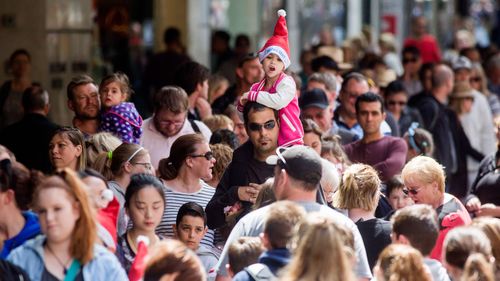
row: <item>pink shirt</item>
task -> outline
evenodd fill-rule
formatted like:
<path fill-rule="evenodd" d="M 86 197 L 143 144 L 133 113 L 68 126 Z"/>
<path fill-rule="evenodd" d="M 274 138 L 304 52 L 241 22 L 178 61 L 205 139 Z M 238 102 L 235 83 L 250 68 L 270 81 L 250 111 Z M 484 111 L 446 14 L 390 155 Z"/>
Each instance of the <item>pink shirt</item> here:
<path fill-rule="evenodd" d="M 298 99 L 296 95 L 296 86 L 293 78 L 281 72 L 280 76 L 271 88 L 266 91 L 262 90 L 265 84 L 265 79 L 264 79 L 258 83 L 253 84 L 248 95 L 248 100 L 257 102 L 268 107 L 278 110 L 279 112 L 280 129 L 278 139 L 278 146 L 290 146 L 299 144 L 303 144 L 304 131 L 300 119 L 300 109 L 298 103 Z M 239 103 L 239 109 L 241 109 L 241 105 Z"/>

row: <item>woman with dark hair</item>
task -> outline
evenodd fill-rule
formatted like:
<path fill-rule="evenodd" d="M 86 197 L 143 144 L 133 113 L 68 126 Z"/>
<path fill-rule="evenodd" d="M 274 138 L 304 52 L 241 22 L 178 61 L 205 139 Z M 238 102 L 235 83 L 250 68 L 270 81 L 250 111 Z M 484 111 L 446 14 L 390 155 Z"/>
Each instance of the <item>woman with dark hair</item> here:
<path fill-rule="evenodd" d="M 43 175 L 40 172 L 30 171 L 21 164 L 17 162 L 12 162 L 8 159 L 5 159 L 0 162 L 0 242 L 0 259 L 5 259 L 13 249 L 21 245 L 26 241 L 40 234 L 40 227 L 38 218 L 34 213 L 29 210 L 34 189 L 37 183 Z"/>
<path fill-rule="evenodd" d="M 165 207 L 165 201 L 162 182 L 152 175 L 146 174 L 136 174 L 131 177 L 130 183 L 127 188 L 125 196 L 125 207 L 132 223 L 132 228 L 128 229 L 126 233 L 121 236 L 118 241 L 118 248 L 117 255 L 123 267 L 128 273 L 135 259 L 138 249 L 138 237 L 142 235 L 149 239 L 149 243 L 148 247 L 154 247 L 162 238 L 154 233 L 161 220 Z"/>
<path fill-rule="evenodd" d="M 72 169 L 65 168 L 56 175 L 44 179 L 38 186 L 34 194 L 33 206 L 39 216 L 40 223 L 43 234 L 27 242 L 13 251 L 7 259 L 25 270 L 32 280 L 127 280 L 127 276 L 114 255 L 101 246 L 96 244 L 96 226 L 94 213 L 90 205 L 88 196 L 83 188 L 83 184 Z"/>
<path fill-rule="evenodd" d="M 158 173 L 165 186 L 165 200 L 166 206 L 162 221 L 156 230 L 158 234 L 168 237 L 174 237 L 172 225 L 175 224 L 177 214 L 179 209 L 184 203 L 191 202 L 195 202 L 205 208 L 215 192 L 215 189 L 211 187 L 205 182 L 212 178 L 212 170 L 216 161 L 210 148 L 202 134 L 189 134 L 180 137 L 173 143 L 169 157 L 164 159 L 160 160 Z M 209 230 L 201 242 L 204 246 L 213 247 L 214 234 L 213 230 Z"/>
<path fill-rule="evenodd" d="M 0 88 L 0 129 L 21 120 L 23 116 L 22 104 L 21 101 L 23 92 L 32 85 L 31 74 L 31 57 L 28 51 L 24 49 L 16 49 L 11 55 L 8 62 L 9 70 L 13 77 L 12 79 L 5 82 Z"/>
<path fill-rule="evenodd" d="M 304 138 L 303 136 L 304 145 L 311 147 L 319 154 L 317 155 L 321 155 L 322 145 L 322 137 L 323 133 L 320 128 L 313 120 L 309 119 L 301 119 L 303 128 L 304 128 Z"/>
<path fill-rule="evenodd" d="M 86 165 L 86 147 L 84 143 L 84 136 L 78 129 L 71 127 L 63 127 L 55 131 L 49 145 L 49 157 L 53 167 L 56 169 L 70 168 L 76 171 L 85 169 Z"/>

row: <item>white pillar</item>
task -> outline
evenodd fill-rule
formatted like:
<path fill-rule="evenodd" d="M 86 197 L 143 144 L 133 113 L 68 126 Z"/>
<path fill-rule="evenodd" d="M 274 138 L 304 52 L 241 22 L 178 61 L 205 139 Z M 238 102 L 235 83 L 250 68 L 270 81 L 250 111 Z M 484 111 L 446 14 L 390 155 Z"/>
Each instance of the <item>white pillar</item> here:
<path fill-rule="evenodd" d="M 300 32 L 300 28 L 298 24 L 298 19 L 299 15 L 298 10 L 298 5 L 297 1 L 287 1 L 286 11 L 287 13 L 286 19 L 289 36 L 289 45 L 291 54 L 291 63 L 290 70 L 295 71 L 300 70 L 300 64 L 299 62 L 301 49 L 302 47 L 300 43 L 300 38 L 299 34 Z"/>
<path fill-rule="evenodd" d="M 362 1 L 360 0 L 348 0 L 347 3 L 347 11 L 346 38 L 359 35 L 361 33 L 362 29 Z"/>
<path fill-rule="evenodd" d="M 189 56 L 194 60 L 208 67 L 210 66 L 210 33 L 209 16 L 210 12 L 209 7 L 209 1 L 201 0 L 188 0 L 187 7 L 187 44 Z"/>

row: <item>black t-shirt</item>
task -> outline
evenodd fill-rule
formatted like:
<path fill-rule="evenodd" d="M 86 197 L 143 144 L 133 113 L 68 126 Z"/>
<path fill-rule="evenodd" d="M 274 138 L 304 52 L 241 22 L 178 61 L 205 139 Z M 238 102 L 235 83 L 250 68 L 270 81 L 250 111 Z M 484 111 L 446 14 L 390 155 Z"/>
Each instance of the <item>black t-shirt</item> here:
<path fill-rule="evenodd" d="M 372 219 L 365 221 L 361 219 L 356 222 L 356 224 L 362 237 L 365 247 L 370 268 L 372 270 L 377 261 L 379 255 L 385 247 L 391 244 L 391 238 L 392 226 L 390 222 L 377 218 Z"/>

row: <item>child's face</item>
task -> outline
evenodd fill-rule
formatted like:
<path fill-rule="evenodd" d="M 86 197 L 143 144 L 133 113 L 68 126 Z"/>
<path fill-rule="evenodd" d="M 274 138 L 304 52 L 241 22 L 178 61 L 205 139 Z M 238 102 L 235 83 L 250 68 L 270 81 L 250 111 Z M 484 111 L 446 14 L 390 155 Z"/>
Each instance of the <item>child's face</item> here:
<path fill-rule="evenodd" d="M 101 102 L 104 107 L 107 108 L 118 105 L 122 102 L 126 101 L 126 93 L 122 92 L 121 87 L 120 89 L 120 84 L 116 82 L 110 82 L 102 89 L 100 89 Z"/>
<path fill-rule="evenodd" d="M 182 242 L 189 248 L 194 251 L 198 249 L 200 242 L 204 236 L 208 229 L 204 224 L 204 219 L 201 217 L 186 215 L 181 220 L 179 224 L 174 227 L 176 231 L 177 238 Z"/>
<path fill-rule="evenodd" d="M 397 189 L 393 189 L 389 195 L 389 200 L 390 204 L 394 210 L 397 210 L 403 208 L 407 206 L 413 205 L 413 202 L 409 195 L 403 191 L 403 188 L 395 188 Z"/>
<path fill-rule="evenodd" d="M 284 66 L 285 66 L 281 59 L 275 54 L 271 53 L 262 61 L 263 67 L 265 73 L 266 79 L 274 78 L 276 77 L 284 71 Z"/>
<path fill-rule="evenodd" d="M 154 232 L 156 228 L 161 221 L 164 210 L 164 202 L 158 190 L 150 186 L 148 186 L 141 189 L 132 196 L 130 204 L 127 210 L 129 216 L 133 223 L 133 228 L 146 232 Z"/>

